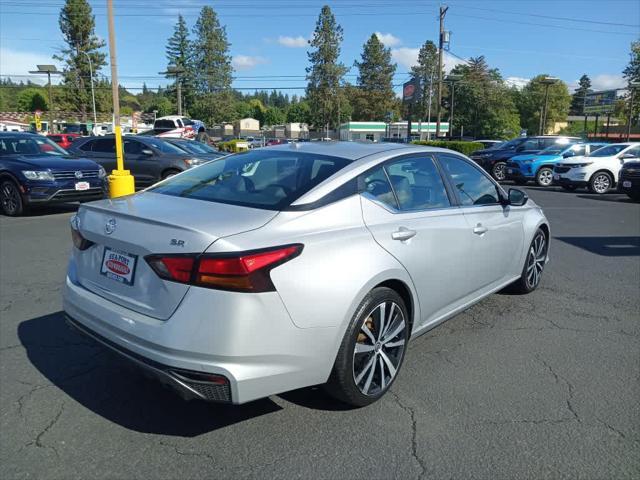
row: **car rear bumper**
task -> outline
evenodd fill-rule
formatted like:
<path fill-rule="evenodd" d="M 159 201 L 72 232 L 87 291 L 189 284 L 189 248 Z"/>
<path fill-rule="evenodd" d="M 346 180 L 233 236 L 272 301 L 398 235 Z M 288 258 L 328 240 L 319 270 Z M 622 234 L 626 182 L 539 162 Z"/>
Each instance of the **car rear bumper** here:
<path fill-rule="evenodd" d="M 112 302 L 86 289 L 73 281 L 73 265 L 70 266 L 63 294 L 63 309 L 73 325 L 128 358 L 187 397 L 218 401 L 227 401 L 237 404 L 294 389 L 326 382 L 330 373 L 341 336 L 338 328 L 300 328 L 294 325 L 277 292 L 246 294 L 191 287 L 172 316 L 166 320 L 159 320 L 139 313 Z M 209 374 L 223 377 L 228 380 L 228 395 L 214 398 L 200 394 L 189 380 L 194 374 Z"/>

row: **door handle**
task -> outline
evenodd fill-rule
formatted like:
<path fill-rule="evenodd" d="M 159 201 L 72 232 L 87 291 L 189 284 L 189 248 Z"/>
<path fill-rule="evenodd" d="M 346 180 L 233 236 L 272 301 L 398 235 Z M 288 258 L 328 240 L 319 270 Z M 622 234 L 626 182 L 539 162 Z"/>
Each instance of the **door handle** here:
<path fill-rule="evenodd" d="M 482 235 L 488 231 L 488 228 L 481 225 L 483 224 L 480 223 L 479 222 L 475 228 L 474 226 L 473 233 L 478 235 Z"/>
<path fill-rule="evenodd" d="M 417 233 L 416 231 L 408 229 L 405 227 L 399 227 L 399 229 L 391 234 L 393 240 L 397 240 L 404 241 L 408 240 L 416 235 Z"/>

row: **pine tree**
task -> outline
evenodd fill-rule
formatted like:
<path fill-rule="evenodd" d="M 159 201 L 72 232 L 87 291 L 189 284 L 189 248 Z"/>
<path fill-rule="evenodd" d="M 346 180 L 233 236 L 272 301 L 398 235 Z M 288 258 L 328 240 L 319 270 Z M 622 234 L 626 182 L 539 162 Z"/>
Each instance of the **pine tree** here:
<path fill-rule="evenodd" d="M 569 112 L 570 115 L 583 115 L 583 110 L 585 95 L 591 91 L 591 81 L 589 77 L 584 73 L 579 80 L 578 87 L 574 91 L 572 97 L 571 104 Z"/>
<path fill-rule="evenodd" d="M 184 99 L 184 108 L 187 112 L 193 103 L 194 93 L 194 80 L 191 51 L 192 51 L 188 28 L 183 16 L 179 15 L 178 20 L 174 28 L 174 33 L 168 40 L 165 51 L 168 64 L 174 66 L 181 71 L 179 78 L 182 88 L 182 95 Z M 175 85 L 170 89 L 169 94 L 175 97 L 176 88 Z M 179 80 L 174 76 L 175 82 Z"/>
<path fill-rule="evenodd" d="M 422 90 L 420 97 L 420 102 L 414 106 L 414 116 L 418 118 L 427 119 L 429 108 L 428 109 L 429 97 L 429 90 L 432 84 L 433 88 L 431 114 L 434 115 L 436 111 L 436 105 L 437 101 L 436 92 L 436 85 L 438 74 L 438 49 L 433 41 L 427 40 L 419 50 L 417 64 L 411 67 L 411 74 L 413 78 L 419 79 Z"/>
<path fill-rule="evenodd" d="M 364 44 L 360 62 L 354 62 L 359 71 L 357 82 L 360 89 L 357 101 L 353 102 L 355 120 L 371 121 L 379 121 L 385 118 L 385 114 L 394 107 L 393 77 L 397 66 L 391 63 L 391 51 L 383 45 L 376 34 L 372 34 L 368 41 Z"/>
<path fill-rule="evenodd" d="M 338 114 L 342 107 L 343 111 L 347 104 L 345 95 L 341 92 L 340 83 L 347 70 L 343 64 L 338 61 L 340 53 L 340 44 L 343 38 L 343 30 L 337 23 L 331 9 L 325 5 L 321 10 L 310 45 L 314 49 L 307 54 L 311 65 L 306 68 L 308 85 L 306 91 L 307 99 L 311 107 L 312 119 L 313 124 L 319 127 L 334 126 L 339 123 Z"/>
<path fill-rule="evenodd" d="M 95 18 L 87 0 L 66 0 L 59 16 L 59 25 L 67 47 L 62 49 L 59 55 L 54 55 L 55 59 L 64 62 L 63 79 L 65 86 L 66 100 L 72 107 L 81 112 L 83 122 L 87 120 L 87 112 L 91 97 L 90 94 L 91 72 L 87 55 L 91 58 L 91 65 L 95 82 L 97 82 L 99 70 L 106 65 L 106 54 L 98 50 L 105 46 L 105 42 L 100 40 L 95 34 Z"/>
<path fill-rule="evenodd" d="M 231 57 L 229 53 L 230 44 L 227 39 L 226 28 L 221 26 L 216 13 L 210 6 L 204 6 L 193 30 L 196 37 L 193 48 L 194 54 L 193 63 L 195 74 L 197 90 L 201 93 L 211 93 L 231 88 L 232 72 Z"/>
<path fill-rule="evenodd" d="M 636 41 L 631 44 L 630 60 L 628 64 L 623 71 L 623 75 L 628 83 L 636 82 L 640 82 L 640 41 Z"/>

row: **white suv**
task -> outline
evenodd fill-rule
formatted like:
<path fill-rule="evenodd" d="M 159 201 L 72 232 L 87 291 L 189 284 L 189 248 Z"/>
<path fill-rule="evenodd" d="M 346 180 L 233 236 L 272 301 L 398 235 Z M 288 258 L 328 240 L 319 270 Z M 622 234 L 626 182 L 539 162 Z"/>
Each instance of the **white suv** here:
<path fill-rule="evenodd" d="M 613 144 L 600 148 L 587 156 L 573 157 L 555 165 L 553 181 L 567 190 L 574 190 L 579 187 L 586 187 L 593 193 L 604 194 L 614 187 L 618 180 L 618 173 L 622 165 L 627 161 L 640 160 L 640 143 L 623 143 Z"/>

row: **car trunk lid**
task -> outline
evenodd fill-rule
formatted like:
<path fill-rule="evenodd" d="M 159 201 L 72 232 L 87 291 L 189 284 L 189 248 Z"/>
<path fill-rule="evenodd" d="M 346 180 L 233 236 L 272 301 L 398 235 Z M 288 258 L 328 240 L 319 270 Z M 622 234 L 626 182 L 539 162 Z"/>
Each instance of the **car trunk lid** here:
<path fill-rule="evenodd" d="M 188 285 L 162 280 L 150 267 L 143 257 L 152 254 L 200 254 L 219 238 L 259 228 L 269 222 L 278 212 L 165 195 L 151 192 L 143 192 L 136 195 L 83 205 L 78 213 L 78 224 L 82 236 L 96 244 L 83 251 L 74 249 L 79 281 L 83 287 L 115 303 L 158 319 L 166 319 L 171 316 L 188 290 Z"/>

